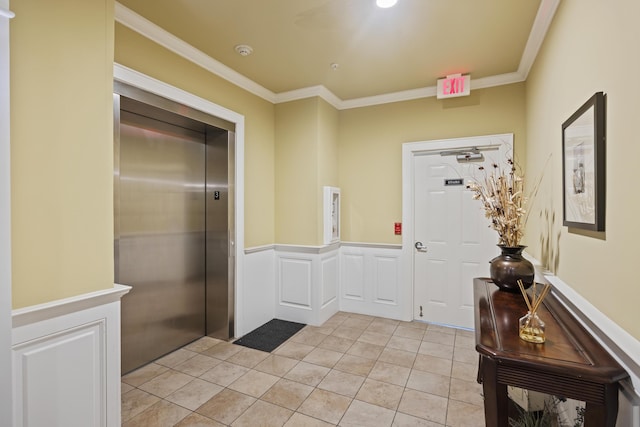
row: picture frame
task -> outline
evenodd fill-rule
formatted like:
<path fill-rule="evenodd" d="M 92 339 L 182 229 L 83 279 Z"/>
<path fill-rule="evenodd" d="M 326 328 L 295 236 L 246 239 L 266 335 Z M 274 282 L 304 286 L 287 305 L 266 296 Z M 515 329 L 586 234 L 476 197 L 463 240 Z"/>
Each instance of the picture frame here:
<path fill-rule="evenodd" d="M 568 119 L 562 125 L 563 197 L 563 225 L 572 228 L 576 228 L 600 232 L 605 231 L 605 204 L 606 128 L 606 117 L 605 113 L 606 103 L 606 95 L 602 92 L 597 92 L 588 100 Z"/>
<path fill-rule="evenodd" d="M 340 189 L 336 187 L 324 186 L 323 188 L 324 210 L 324 228 L 323 239 L 325 246 L 340 241 Z"/>

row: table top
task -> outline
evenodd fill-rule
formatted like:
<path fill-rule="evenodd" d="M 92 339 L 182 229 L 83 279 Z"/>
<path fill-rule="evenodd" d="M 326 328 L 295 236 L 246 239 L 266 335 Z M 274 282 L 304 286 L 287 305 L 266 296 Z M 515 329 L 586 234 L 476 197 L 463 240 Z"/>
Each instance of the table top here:
<path fill-rule="evenodd" d="M 501 364 L 515 365 L 564 376 L 577 377 L 581 379 L 603 384 L 614 383 L 628 377 L 627 372 L 615 360 L 559 301 L 552 290 L 543 301 L 538 310 L 538 315 L 546 325 L 545 337 L 546 341 L 542 344 L 529 343 L 519 338 L 519 318 L 527 314 L 527 307 L 521 292 L 515 293 L 502 291 L 487 278 L 476 278 L 474 281 L 476 349 L 481 355 L 495 359 Z"/>

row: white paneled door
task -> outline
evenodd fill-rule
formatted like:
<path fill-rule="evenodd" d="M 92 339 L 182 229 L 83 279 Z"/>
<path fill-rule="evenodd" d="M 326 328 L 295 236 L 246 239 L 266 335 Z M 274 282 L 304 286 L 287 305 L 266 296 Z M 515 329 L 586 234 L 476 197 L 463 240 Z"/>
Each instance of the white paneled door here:
<path fill-rule="evenodd" d="M 489 273 L 489 261 L 498 254 L 496 232 L 490 228 L 479 201 L 473 199 L 472 193 L 465 187 L 469 179 L 481 177 L 483 173 L 479 168 L 491 169 L 494 162 L 503 163 L 511 149 L 510 138 L 507 146 L 488 137 L 486 141 L 476 138 L 455 140 L 457 144 L 444 150 L 417 152 L 413 157 L 413 217 L 414 245 L 413 256 L 414 278 L 414 317 L 419 320 L 465 328 L 473 328 L 473 301 L 472 282 L 474 277 L 486 277 Z M 478 158 L 471 161 L 464 160 L 471 153 Z"/>

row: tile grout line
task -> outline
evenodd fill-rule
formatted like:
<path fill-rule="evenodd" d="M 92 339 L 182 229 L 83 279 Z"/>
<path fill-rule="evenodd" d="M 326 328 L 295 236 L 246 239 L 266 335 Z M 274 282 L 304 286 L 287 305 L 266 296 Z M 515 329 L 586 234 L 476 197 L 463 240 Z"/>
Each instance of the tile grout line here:
<path fill-rule="evenodd" d="M 354 339 L 348 338 L 351 342 L 348 348 L 342 351 L 331 350 L 341 354 L 340 358 L 328 366 L 308 361 L 305 362 L 316 366 L 323 367 L 328 369 L 314 386 L 310 386 L 312 389 L 311 393 L 297 405 L 295 410 L 290 409 L 277 403 L 273 403 L 262 399 L 274 385 L 283 380 L 288 373 L 292 370 L 312 352 L 317 349 L 324 349 L 319 345 L 330 336 L 341 338 L 333 333 L 341 326 L 349 327 L 344 325 L 350 317 L 354 319 L 362 320 L 362 318 L 356 316 L 352 317 L 347 315 L 339 322 L 331 323 L 330 332 L 329 334 L 316 331 L 312 328 L 322 328 L 320 327 L 312 327 L 308 330 L 325 336 L 315 345 L 309 345 L 312 349 L 300 358 L 293 359 L 287 356 L 282 356 L 296 361 L 296 364 L 282 374 L 268 374 L 278 377 L 277 381 L 268 388 L 257 397 L 229 388 L 229 386 L 242 377 L 253 370 L 257 372 L 263 372 L 255 369 L 261 362 L 251 364 L 252 367 L 246 366 L 242 364 L 237 365 L 248 370 L 225 386 L 201 378 L 203 374 L 197 377 L 181 371 L 175 368 L 198 355 L 203 355 L 215 359 L 219 361 L 216 366 L 222 363 L 227 363 L 236 364 L 229 361 L 237 352 L 223 359 L 218 359 L 214 356 L 203 353 L 221 343 L 220 342 L 201 350 L 188 350 L 194 353 L 191 357 L 186 359 L 171 366 L 157 364 L 168 370 L 150 378 L 136 386 L 123 382 L 133 389 L 127 391 L 127 393 L 136 389 L 149 394 L 161 400 L 156 402 L 135 415 L 122 422 L 128 421 L 133 419 L 153 406 L 164 400 L 191 412 L 203 415 L 196 412 L 199 408 L 192 410 L 179 404 L 165 399 L 185 387 L 196 379 L 209 382 L 215 385 L 223 388 L 215 394 L 218 394 L 225 390 L 233 391 L 255 399 L 253 403 L 233 419 L 232 423 L 236 421 L 258 401 L 268 403 L 285 409 L 291 412 L 289 419 L 296 414 L 302 405 L 315 390 L 321 390 L 343 396 L 349 399 L 349 404 L 341 416 L 338 425 L 340 424 L 349 411 L 355 401 L 371 405 L 378 406 L 383 409 L 393 411 L 392 423 L 396 420 L 399 412 L 409 416 L 415 416 L 399 410 L 407 390 L 412 390 L 423 393 L 421 390 L 408 387 L 409 381 L 414 371 L 422 372 L 426 372 L 430 374 L 444 376 L 441 374 L 416 368 L 416 364 L 419 355 L 423 354 L 432 357 L 440 358 L 439 357 L 419 352 L 424 342 L 430 342 L 433 344 L 438 344 L 431 341 L 424 341 L 427 334 L 430 329 L 428 323 L 424 327 L 412 328 L 423 330 L 418 339 L 397 334 L 402 322 L 396 322 L 392 331 L 388 334 L 389 338 L 384 345 L 376 344 L 365 341 L 360 341 L 359 338 L 366 332 L 377 333 L 369 329 L 374 324 L 375 320 L 381 319 L 376 317 L 370 317 L 364 328 L 359 328 L 360 334 Z M 384 363 L 396 366 L 404 367 L 409 370 L 406 378 L 403 382 L 402 389 L 402 394 L 393 409 L 356 398 L 368 380 L 380 381 L 369 377 L 378 363 Z M 381 349 L 372 360 L 373 364 L 366 375 L 356 374 L 336 367 L 340 361 L 347 355 L 358 357 L 362 357 L 355 354 L 347 353 L 352 349 L 356 343 L 362 343 L 368 345 L 375 345 Z M 189 382 L 174 390 L 164 398 L 141 389 L 139 387 L 154 379 L 168 371 L 172 371 L 190 377 Z M 350 395 L 345 395 L 329 389 L 319 388 L 319 386 L 327 377 L 333 371 L 362 377 L 362 382 L 353 393 L 353 397 Z M 386 359 L 380 360 L 385 350 L 408 351 L 403 348 L 389 347 L 389 343 L 393 340 L 394 337 L 404 340 L 413 340 L 419 342 L 416 350 L 409 352 L 414 354 L 410 367 L 404 364 L 396 364 Z M 456 346 L 458 336 L 463 337 L 454 330 L 453 337 L 453 345 L 451 345 L 451 357 L 443 360 L 449 360 L 447 388 L 446 397 L 447 401 L 444 413 L 445 417 L 445 425 L 449 420 L 449 408 L 451 400 L 458 400 L 451 397 L 451 390 L 455 363 L 467 363 L 464 361 L 459 361 L 455 360 L 455 348 L 464 346 Z M 261 360 L 263 361 L 271 355 L 278 355 L 276 352 L 284 346 L 290 341 L 295 342 L 294 338 L 300 336 L 308 328 L 303 328 L 288 340 Z M 461 401 L 460 402 L 473 405 L 471 402 Z M 349 324 L 358 324 L 355 320 Z M 433 332 L 442 332 L 434 328 Z M 434 396 L 444 397 L 436 393 Z M 387 384 L 393 384 L 386 381 L 382 381 Z M 298 381 L 289 379 L 289 381 L 299 382 Z M 311 418 L 318 419 L 312 415 Z M 383 326 L 383 322 L 378 326 Z M 212 368 L 205 372 L 209 372 Z M 310 415 L 302 414 L 306 416 Z"/>

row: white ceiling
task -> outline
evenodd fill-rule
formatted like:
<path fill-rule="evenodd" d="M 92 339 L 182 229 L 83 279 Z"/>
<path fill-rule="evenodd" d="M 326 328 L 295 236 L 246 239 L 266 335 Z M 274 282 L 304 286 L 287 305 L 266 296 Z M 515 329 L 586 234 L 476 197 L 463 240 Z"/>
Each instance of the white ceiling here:
<path fill-rule="evenodd" d="M 473 89 L 517 82 L 525 80 L 558 4 L 559 0 L 399 0 L 397 5 L 389 9 L 379 9 L 373 0 L 121 0 L 116 5 L 116 20 L 250 91 L 274 102 L 279 102 L 314 95 L 322 96 L 340 109 L 435 95 L 436 79 L 459 72 L 471 75 Z M 239 43 L 253 47 L 253 54 L 241 56 L 234 49 Z"/>

